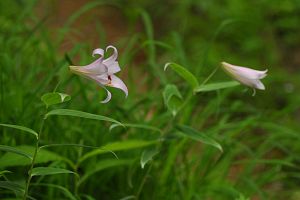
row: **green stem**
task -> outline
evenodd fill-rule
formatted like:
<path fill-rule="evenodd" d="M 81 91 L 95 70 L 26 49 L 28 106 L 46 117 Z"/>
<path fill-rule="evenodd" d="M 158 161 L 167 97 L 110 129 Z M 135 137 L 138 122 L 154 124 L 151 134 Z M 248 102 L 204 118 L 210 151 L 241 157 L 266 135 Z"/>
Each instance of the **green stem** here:
<path fill-rule="evenodd" d="M 145 184 L 149 174 L 152 168 L 152 164 L 151 163 L 143 179 L 136 195 L 136 198 L 134 199 L 138 200 L 143 188 L 144 184 Z"/>
<path fill-rule="evenodd" d="M 42 131 L 44 126 L 45 120 L 45 119 L 44 117 L 41 123 L 40 129 L 38 134 L 38 138 L 36 142 L 36 145 L 32 160 L 30 168 L 28 172 L 28 178 L 26 184 L 25 190 L 23 198 L 23 200 L 26 200 L 28 195 L 28 192 L 30 184 L 32 177 L 32 170 L 34 166 L 38 152 L 39 148 L 39 144 Z M 47 108 L 46 111 L 47 113 Z"/>

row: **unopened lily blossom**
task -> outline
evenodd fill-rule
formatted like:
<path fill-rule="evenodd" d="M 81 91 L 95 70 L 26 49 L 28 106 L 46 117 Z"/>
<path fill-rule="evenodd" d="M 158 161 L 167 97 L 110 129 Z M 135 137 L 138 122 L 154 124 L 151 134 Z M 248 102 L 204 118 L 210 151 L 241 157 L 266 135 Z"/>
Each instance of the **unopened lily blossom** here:
<path fill-rule="evenodd" d="M 107 103 L 111 98 L 111 94 L 106 87 L 106 86 L 113 87 L 120 89 L 125 93 L 126 97 L 128 96 L 128 90 L 126 86 L 122 80 L 115 75 L 114 74 L 120 71 L 121 71 L 118 61 L 117 62 L 118 53 L 117 49 L 113 46 L 110 46 L 112 45 L 106 47 L 106 53 L 109 49 L 113 49 L 113 54 L 109 57 L 105 59 L 104 58 L 104 50 L 100 48 L 95 49 L 92 54 L 94 58 L 95 55 L 99 55 L 100 57 L 92 63 L 88 65 L 84 66 L 70 66 L 70 70 L 74 73 L 81 75 L 87 78 L 95 81 L 103 88 L 107 91 L 107 96 L 105 100 L 101 101 L 101 103 Z"/>
<path fill-rule="evenodd" d="M 239 82 L 254 89 L 264 90 L 265 90 L 265 86 L 264 85 L 261 81 L 260 79 L 262 79 L 267 76 L 267 72 L 268 70 L 261 71 L 252 69 L 245 67 L 237 66 L 224 62 L 222 62 L 221 65 L 224 70 L 231 76 Z"/>

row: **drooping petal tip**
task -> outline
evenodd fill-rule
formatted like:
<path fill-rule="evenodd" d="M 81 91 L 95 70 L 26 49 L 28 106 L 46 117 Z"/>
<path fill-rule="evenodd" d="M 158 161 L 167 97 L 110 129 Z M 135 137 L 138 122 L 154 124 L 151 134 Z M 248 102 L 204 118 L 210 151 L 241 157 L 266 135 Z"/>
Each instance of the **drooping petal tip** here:
<path fill-rule="evenodd" d="M 100 57 L 103 57 L 104 55 L 104 50 L 100 48 L 96 48 L 98 49 L 94 49 L 92 55 L 94 58 L 95 56 L 96 55 L 100 55 Z"/>

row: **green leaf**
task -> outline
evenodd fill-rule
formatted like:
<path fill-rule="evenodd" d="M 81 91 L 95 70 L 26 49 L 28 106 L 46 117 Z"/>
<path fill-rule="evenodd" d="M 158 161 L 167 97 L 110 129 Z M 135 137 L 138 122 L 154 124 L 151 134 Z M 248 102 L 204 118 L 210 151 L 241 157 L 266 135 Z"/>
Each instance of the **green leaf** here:
<path fill-rule="evenodd" d="M 4 171 L 0 171 L 0 177 L 7 173 L 11 173 L 13 172 L 6 170 L 2 170 Z"/>
<path fill-rule="evenodd" d="M 194 92 L 206 92 L 218 90 L 227 88 L 234 87 L 240 85 L 240 83 L 236 81 L 229 81 L 227 82 L 223 82 L 208 84 L 203 85 L 199 86 L 194 89 Z"/>
<path fill-rule="evenodd" d="M 128 123 L 124 123 L 122 127 L 124 128 L 125 126 L 125 128 L 129 127 L 134 128 L 138 128 L 142 129 L 151 130 L 157 132 L 162 133 L 162 130 L 153 126 L 142 124 L 136 124 Z M 120 124 L 112 124 L 109 129 L 109 131 L 111 131 L 115 128 L 121 126 Z"/>
<path fill-rule="evenodd" d="M 87 171 L 78 182 L 78 185 L 80 185 L 85 181 L 91 176 L 97 172 L 98 172 L 105 169 L 118 166 L 131 164 L 132 162 L 132 160 L 124 160 L 110 159 L 106 159 L 108 160 L 103 160 L 95 164 L 95 166 L 91 167 L 91 170 Z"/>
<path fill-rule="evenodd" d="M 166 70 L 169 66 L 180 76 L 187 82 L 188 82 L 193 89 L 199 86 L 199 83 L 195 76 L 189 71 L 185 68 L 182 66 L 175 63 L 166 63 L 164 67 L 164 70 Z"/>
<path fill-rule="evenodd" d="M 100 149 L 93 150 L 89 152 L 84 155 L 79 159 L 79 163 L 80 163 L 89 158 L 93 156 L 110 152 L 125 150 L 133 149 L 137 148 L 141 148 L 147 146 L 157 143 L 157 141 L 152 141 L 134 140 L 128 140 L 124 141 L 111 143 L 99 148 Z"/>
<path fill-rule="evenodd" d="M 156 149 L 146 149 L 148 150 L 144 150 L 142 154 L 140 162 L 141 166 L 141 168 L 145 168 L 144 167 L 148 162 L 152 160 L 153 157 L 159 153 L 160 152 Z"/>
<path fill-rule="evenodd" d="M 38 138 L 38 133 L 31 129 L 26 127 L 17 125 L 9 124 L 0 124 L 0 126 L 2 126 L 16 129 L 24 131 L 33 135 L 37 138 Z"/>
<path fill-rule="evenodd" d="M 239 197 L 238 197 L 234 200 L 250 200 L 250 199 L 246 197 L 242 194 L 240 194 Z"/>
<path fill-rule="evenodd" d="M 102 121 L 106 121 L 114 123 L 119 124 L 122 126 L 125 126 L 122 123 L 116 120 L 105 116 L 93 114 L 76 110 L 64 109 L 57 109 L 49 112 L 45 115 L 45 118 L 47 118 L 52 115 L 69 116 L 78 117 L 82 118 L 98 120 Z"/>
<path fill-rule="evenodd" d="M 30 184 L 33 186 L 43 186 L 49 188 L 55 188 L 60 190 L 65 196 L 66 197 L 69 199 L 73 200 L 77 200 L 77 198 L 66 188 L 62 186 L 53 184 L 43 183 L 37 183 L 35 184 Z"/>
<path fill-rule="evenodd" d="M 52 105 L 58 104 L 71 100 L 71 96 L 67 94 L 55 92 L 51 93 L 47 93 L 42 96 L 41 99 L 47 107 L 51 106 Z"/>
<path fill-rule="evenodd" d="M 32 171 L 31 176 L 43 176 L 47 175 L 62 174 L 76 174 L 76 173 L 69 170 L 64 169 L 60 168 L 48 167 L 35 167 L 37 168 L 33 168 Z"/>
<path fill-rule="evenodd" d="M 179 133 L 187 137 L 200 142 L 210 145 L 217 148 L 218 149 L 222 152 L 223 152 L 222 146 L 212 138 L 207 135 L 203 133 L 199 132 L 196 130 L 188 126 L 183 125 L 179 125 L 178 127 Z"/>
<path fill-rule="evenodd" d="M 5 168 L 15 166 L 25 166 L 30 164 L 31 162 L 28 158 L 17 154 L 8 152 L 1 157 L 0 158 L 0 168 Z M 49 162 L 51 161 L 66 160 L 66 159 L 55 153 L 44 149 L 42 149 L 38 152 L 35 163 L 37 164 Z M 35 148 L 34 146 L 18 146 L 17 149 L 18 149 L 26 153 L 26 154 L 33 155 Z"/>
<path fill-rule="evenodd" d="M 13 191 L 14 192 L 23 194 L 25 192 L 24 188 L 20 185 L 16 183 L 9 181 L 0 181 L 0 188 L 2 188 Z"/>
<path fill-rule="evenodd" d="M 175 116 L 180 108 L 182 96 L 181 94 L 175 85 L 171 85 L 169 84 L 164 88 L 163 95 L 164 102 L 168 109 L 172 114 L 174 116 Z"/>
<path fill-rule="evenodd" d="M 9 146 L 1 145 L 0 146 L 0 150 L 3 151 L 9 152 L 25 157 L 30 159 L 31 160 L 32 160 L 32 156 L 29 154 L 17 148 Z"/>

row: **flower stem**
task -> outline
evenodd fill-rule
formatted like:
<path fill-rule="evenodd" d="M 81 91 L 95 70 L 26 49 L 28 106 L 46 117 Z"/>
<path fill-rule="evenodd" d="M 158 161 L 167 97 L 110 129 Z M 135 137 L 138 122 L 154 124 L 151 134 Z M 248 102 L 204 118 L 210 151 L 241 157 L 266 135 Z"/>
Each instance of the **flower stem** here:
<path fill-rule="evenodd" d="M 37 139 L 35 148 L 33 156 L 31 163 L 30 168 L 28 172 L 28 178 L 26 184 L 25 190 L 23 198 L 23 200 L 26 200 L 28 195 L 28 192 L 30 184 L 32 177 L 32 170 L 34 166 L 37 156 L 39 148 L 39 144 L 42 131 L 44 126 L 45 120 L 45 118 L 43 118 L 41 124 L 40 129 L 38 133 L 38 137 Z M 47 108 L 46 111 L 47 113 Z"/>

